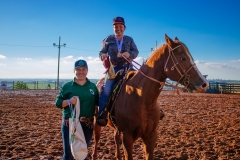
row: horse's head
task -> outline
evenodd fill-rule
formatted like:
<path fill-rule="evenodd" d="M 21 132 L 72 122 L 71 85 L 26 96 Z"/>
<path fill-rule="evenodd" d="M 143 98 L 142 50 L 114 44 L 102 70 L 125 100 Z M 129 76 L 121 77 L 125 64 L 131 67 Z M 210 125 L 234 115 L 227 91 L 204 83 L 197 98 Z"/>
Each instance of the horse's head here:
<path fill-rule="evenodd" d="M 208 83 L 205 77 L 201 74 L 196 65 L 187 47 L 184 43 L 181 42 L 176 38 L 173 40 L 170 38 L 165 34 L 165 38 L 169 51 L 168 59 L 167 60 L 164 68 L 166 76 L 170 79 L 179 83 L 185 86 L 192 92 L 192 91 L 199 92 L 205 92 L 207 88 L 208 84 Z"/>

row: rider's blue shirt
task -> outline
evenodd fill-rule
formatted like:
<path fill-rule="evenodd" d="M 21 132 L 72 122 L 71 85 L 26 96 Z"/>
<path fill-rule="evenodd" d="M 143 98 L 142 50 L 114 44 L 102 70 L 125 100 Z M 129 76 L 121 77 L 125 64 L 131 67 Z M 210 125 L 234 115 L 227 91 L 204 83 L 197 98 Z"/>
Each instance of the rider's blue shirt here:
<path fill-rule="evenodd" d="M 116 42 L 115 35 L 110 35 L 104 39 L 102 43 L 102 47 L 99 54 L 100 57 L 100 59 L 102 54 L 108 54 L 113 64 L 123 64 L 126 60 L 123 58 L 117 58 L 118 50 Z M 121 53 L 128 52 L 130 55 L 130 59 L 135 59 L 138 55 L 139 52 L 138 51 L 137 47 L 134 42 L 132 38 L 129 36 L 124 35 L 123 38 L 123 42 L 122 46 Z"/>

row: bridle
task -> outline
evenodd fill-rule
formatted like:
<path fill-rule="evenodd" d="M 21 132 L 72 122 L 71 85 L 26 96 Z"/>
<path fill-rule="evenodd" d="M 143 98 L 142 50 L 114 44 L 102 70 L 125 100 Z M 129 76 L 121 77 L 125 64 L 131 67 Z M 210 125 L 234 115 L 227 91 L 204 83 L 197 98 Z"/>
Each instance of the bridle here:
<path fill-rule="evenodd" d="M 171 57 L 173 64 L 172 68 L 171 66 L 171 70 L 172 70 L 176 69 L 177 71 L 180 75 L 181 76 L 177 82 L 176 86 L 178 86 L 178 85 L 183 78 L 183 84 L 185 87 L 183 88 L 185 88 L 189 85 L 190 81 L 190 75 L 186 74 L 196 65 L 195 63 L 190 66 L 189 69 L 185 70 L 182 66 L 178 61 L 173 51 L 178 48 L 182 46 L 183 45 L 180 45 L 172 49 L 171 46 L 168 45 L 169 49 L 169 55 L 164 67 L 164 72 L 166 72 L 166 67 L 168 62 Z M 183 73 L 179 70 L 181 69 L 183 72 Z"/>
<path fill-rule="evenodd" d="M 177 84 L 175 85 L 173 85 L 167 82 L 162 82 L 154 78 L 147 76 L 144 72 L 139 69 L 133 64 L 131 63 L 133 62 L 140 66 L 141 66 L 140 64 L 133 60 L 130 61 L 129 59 L 123 56 L 122 57 L 129 63 L 133 65 L 137 70 L 137 72 L 141 73 L 143 75 L 149 79 L 155 82 L 160 84 L 160 88 L 158 89 L 162 89 L 164 85 L 170 87 L 177 89 L 186 89 L 190 82 L 190 75 L 187 75 L 187 74 L 196 64 L 191 65 L 189 69 L 185 70 L 183 68 L 179 62 L 178 61 L 173 51 L 178 48 L 182 46 L 183 45 L 178 45 L 178 46 L 172 49 L 171 46 L 168 45 L 169 50 L 169 54 L 166 63 L 165 61 L 164 69 L 165 75 L 166 73 L 166 67 L 169 61 L 169 59 L 171 59 L 173 63 L 173 67 L 172 65 L 171 70 L 172 70 L 176 69 L 180 75 L 181 76 L 177 82 Z M 183 78 L 183 83 L 184 87 L 178 87 L 179 83 Z M 181 69 L 183 72 L 183 74 L 180 70 Z M 180 68 L 179 70 L 179 66 Z"/>

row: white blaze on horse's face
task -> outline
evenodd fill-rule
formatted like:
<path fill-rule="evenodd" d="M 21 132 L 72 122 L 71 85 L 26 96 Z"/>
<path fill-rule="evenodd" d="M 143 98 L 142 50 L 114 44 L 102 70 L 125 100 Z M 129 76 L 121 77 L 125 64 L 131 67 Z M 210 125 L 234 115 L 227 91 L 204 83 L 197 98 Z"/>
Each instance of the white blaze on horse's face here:
<path fill-rule="evenodd" d="M 193 66 L 193 68 L 191 68 L 188 72 L 191 72 L 192 69 L 195 73 L 192 75 L 196 74 L 195 78 L 196 77 L 198 77 L 198 79 L 194 79 L 194 76 L 191 80 L 191 76 L 190 78 L 189 85 L 194 85 L 196 89 L 196 90 L 193 91 L 197 92 L 201 92 L 206 90 L 208 86 L 208 83 L 206 79 L 201 73 L 198 69 L 188 49 L 185 44 L 182 43 L 181 45 L 182 45 L 184 52 L 185 50 L 186 55 L 190 61 L 189 61 L 192 67 Z M 181 60 L 184 60 L 184 58 L 181 58 Z M 184 71 L 186 72 L 186 70 Z M 187 73 L 185 73 L 187 74 L 189 73 Z"/>
<path fill-rule="evenodd" d="M 196 65 L 188 49 L 185 44 L 181 42 L 176 38 L 175 37 L 174 41 L 166 35 L 165 34 L 165 38 L 169 48 L 169 57 L 167 62 L 166 63 L 165 71 L 167 75 L 168 78 L 187 87 L 191 92 L 203 92 L 207 89 L 208 83 L 205 77 L 201 74 Z"/>

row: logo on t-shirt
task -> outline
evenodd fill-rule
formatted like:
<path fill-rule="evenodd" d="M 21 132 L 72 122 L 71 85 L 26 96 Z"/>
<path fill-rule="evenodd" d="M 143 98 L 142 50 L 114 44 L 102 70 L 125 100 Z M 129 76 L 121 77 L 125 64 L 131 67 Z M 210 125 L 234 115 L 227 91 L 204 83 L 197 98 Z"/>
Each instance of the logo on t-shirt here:
<path fill-rule="evenodd" d="M 91 89 L 90 88 L 90 93 L 93 95 L 95 95 L 93 90 Z"/>

